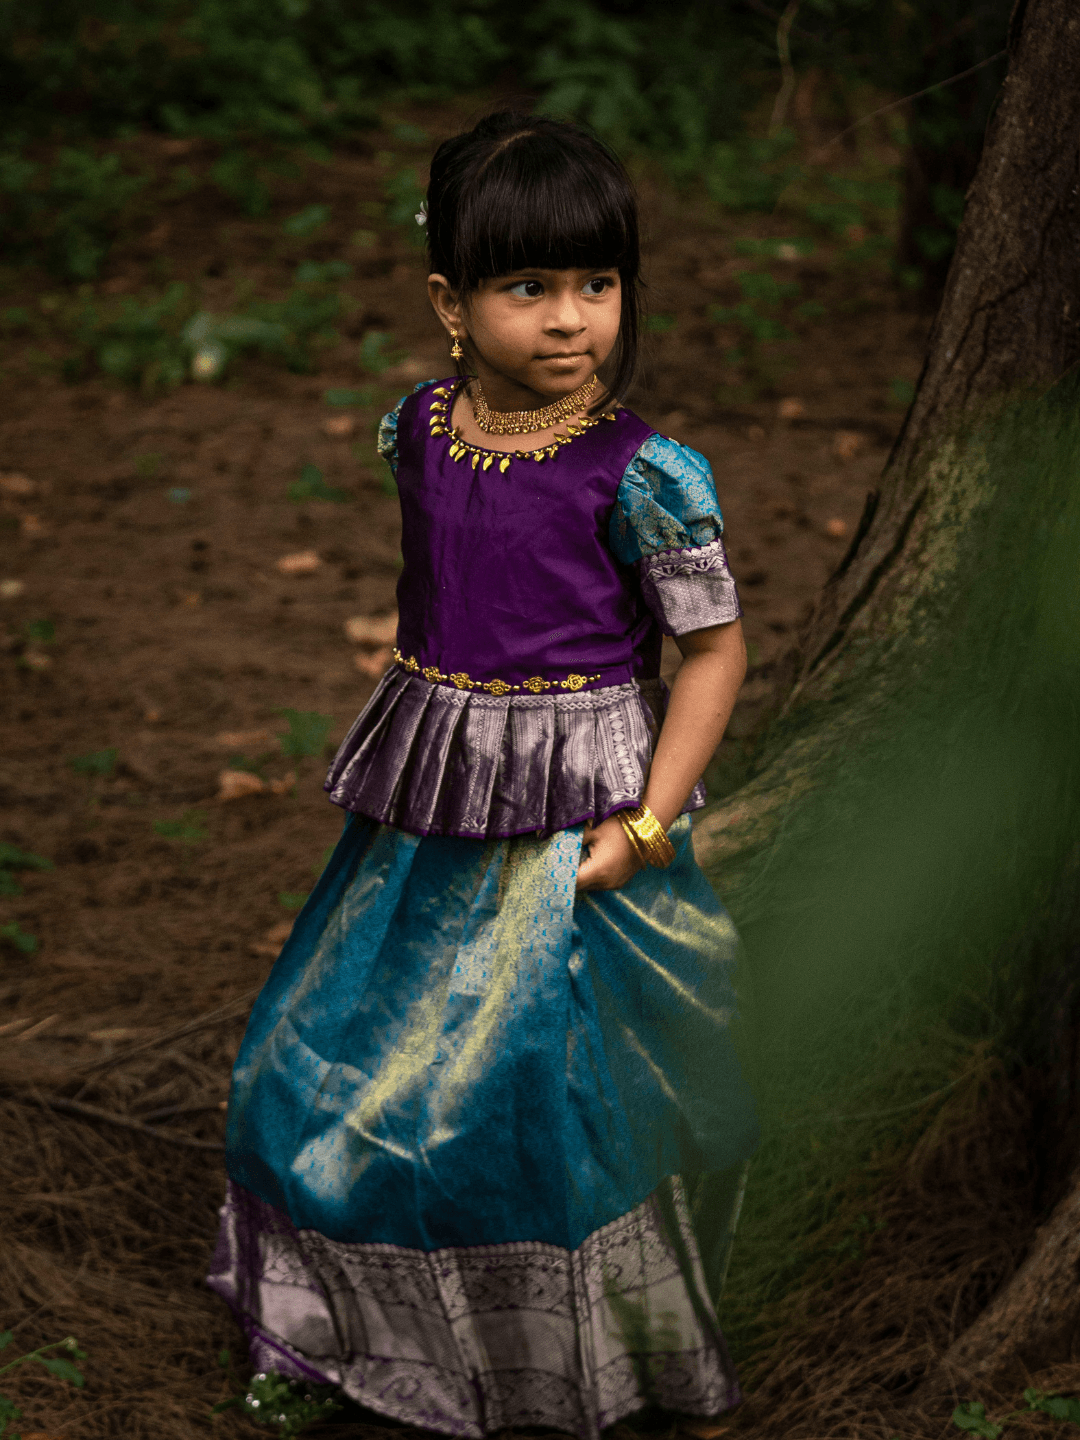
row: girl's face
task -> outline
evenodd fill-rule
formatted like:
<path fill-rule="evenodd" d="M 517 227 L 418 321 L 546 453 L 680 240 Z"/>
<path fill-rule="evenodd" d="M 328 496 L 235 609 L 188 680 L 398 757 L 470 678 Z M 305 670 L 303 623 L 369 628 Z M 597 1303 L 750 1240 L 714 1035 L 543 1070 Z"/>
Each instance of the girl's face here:
<path fill-rule="evenodd" d="M 467 343 L 489 402 L 496 408 L 527 408 L 531 398 L 535 404 L 550 403 L 582 385 L 611 354 L 618 336 L 621 318 L 621 290 L 618 269 L 529 269 L 483 281 L 462 305 L 450 292 L 444 276 L 429 276 L 429 295 L 447 331 L 453 325 Z"/>

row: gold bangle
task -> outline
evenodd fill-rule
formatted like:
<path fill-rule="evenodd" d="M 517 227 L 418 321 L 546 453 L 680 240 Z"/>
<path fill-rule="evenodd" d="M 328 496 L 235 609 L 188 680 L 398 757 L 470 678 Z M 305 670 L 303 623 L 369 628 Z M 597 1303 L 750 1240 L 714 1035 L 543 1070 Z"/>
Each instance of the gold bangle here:
<path fill-rule="evenodd" d="M 641 840 L 626 817 L 626 811 L 618 811 L 618 818 L 636 856 L 643 865 L 650 864 L 648 854 L 644 851 Z"/>
<path fill-rule="evenodd" d="M 639 857 L 654 868 L 667 868 L 675 858 L 674 846 L 655 815 L 647 805 L 642 804 L 634 809 L 625 809 L 618 812 L 620 821 L 631 840 Z"/>

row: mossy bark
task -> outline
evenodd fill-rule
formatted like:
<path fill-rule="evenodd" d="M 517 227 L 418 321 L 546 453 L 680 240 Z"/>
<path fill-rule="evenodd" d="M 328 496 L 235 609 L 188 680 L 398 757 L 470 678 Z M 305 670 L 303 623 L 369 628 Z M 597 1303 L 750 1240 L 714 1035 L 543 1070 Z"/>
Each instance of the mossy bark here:
<path fill-rule="evenodd" d="M 769 855 L 807 797 L 856 735 L 934 647 L 941 654 L 943 617 L 954 613 L 964 531 L 1008 477 L 990 478 L 981 436 L 985 419 L 1019 396 L 1046 390 L 1080 362 L 1080 11 L 1075 0 L 1018 0 L 1011 22 L 1009 71 L 969 195 L 959 238 L 916 396 L 877 491 L 871 494 L 850 551 L 824 589 L 787 688 L 762 739 L 757 774 L 696 829 L 697 852 L 741 923 L 753 923 Z M 1080 1325 L 1075 1234 L 1080 1178 L 1078 1171 L 1058 1210 L 1036 1237 L 1021 1269 L 930 1375 L 918 1400 L 964 1375 L 994 1375 L 1050 1344 L 1069 1343 Z M 1055 1296 L 1052 1318 L 1045 1297 Z"/>
<path fill-rule="evenodd" d="M 803 641 L 792 683 L 763 741 L 759 774 L 698 828 L 697 847 L 703 863 L 723 872 L 725 893 L 738 889 L 746 863 L 767 844 L 781 818 L 813 781 L 815 771 L 903 665 L 916 662 L 920 641 L 932 629 L 955 570 L 958 538 L 978 506 L 990 500 L 978 444 L 964 438 L 967 427 L 1019 393 L 1046 388 L 1080 361 L 1080 11 L 1072 0 L 1018 0 L 1011 22 L 1009 71 L 967 202 L 956 249 L 915 398 L 877 489 L 871 493 L 850 550 L 825 587 Z"/>

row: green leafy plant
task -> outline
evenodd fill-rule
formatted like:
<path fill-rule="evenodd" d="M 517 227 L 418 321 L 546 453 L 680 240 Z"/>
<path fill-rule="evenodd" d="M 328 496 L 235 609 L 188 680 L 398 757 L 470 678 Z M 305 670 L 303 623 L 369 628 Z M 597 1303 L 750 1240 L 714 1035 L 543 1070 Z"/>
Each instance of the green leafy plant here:
<path fill-rule="evenodd" d="M 34 954 L 38 948 L 39 943 L 37 938 L 31 934 L 22 930 L 18 923 L 13 920 L 0 926 L 0 940 L 4 941 L 20 952 L 26 954 Z"/>
<path fill-rule="evenodd" d="M 324 394 L 324 399 L 327 404 L 337 408 L 358 407 L 369 406 L 374 402 L 374 393 L 370 388 L 362 390 L 347 388 L 330 388 Z"/>
<path fill-rule="evenodd" d="M 181 282 L 173 282 L 158 299 L 144 303 L 126 296 L 114 310 L 103 312 L 93 302 L 85 305 L 75 325 L 75 336 L 80 351 L 68 368 L 69 378 L 74 378 L 86 360 L 90 360 L 105 374 L 124 383 L 138 386 L 148 393 L 175 388 L 187 378 L 188 348 L 182 336 L 182 326 L 192 307 L 188 287 Z"/>
<path fill-rule="evenodd" d="M 211 381 L 222 378 L 231 360 L 242 353 L 255 352 L 300 373 L 312 369 L 312 345 L 334 339 L 331 323 L 341 311 L 341 296 L 329 288 L 332 281 L 350 269 L 341 262 L 322 264 L 306 262 L 296 269 L 294 286 L 285 298 L 278 301 L 263 300 L 252 302 L 242 314 L 215 315 L 205 310 L 194 315 L 185 327 L 181 338 L 190 357 L 191 374 L 196 380 Z"/>
<path fill-rule="evenodd" d="M 96 778 L 108 778 L 114 774 L 118 757 L 117 747 L 109 747 L 104 749 L 69 758 L 67 763 L 77 773 Z"/>
<path fill-rule="evenodd" d="M 283 891 L 278 893 L 278 903 L 284 908 L 291 911 L 300 910 L 308 898 L 307 892 L 295 892 Z"/>
<path fill-rule="evenodd" d="M 279 734 L 282 754 L 298 760 L 321 755 L 324 751 L 330 729 L 333 723 L 333 717 L 316 712 L 301 711 L 291 708 L 284 708 L 277 711 L 287 720 L 288 730 Z"/>
<path fill-rule="evenodd" d="M 244 213 L 252 217 L 264 216 L 270 208 L 271 192 L 267 183 L 260 177 L 257 159 L 242 147 L 225 151 L 210 169 L 210 178 L 217 188 L 232 199 Z"/>
<path fill-rule="evenodd" d="M 402 228 L 409 242 L 417 248 L 423 248 L 426 242 L 425 228 L 416 222 L 416 217 L 425 201 L 425 192 L 418 180 L 414 169 L 405 167 L 386 181 L 384 188 L 387 203 L 386 216 L 391 223 Z"/>
<path fill-rule="evenodd" d="M 308 463 L 303 466 L 299 479 L 290 483 L 287 488 L 288 499 L 294 503 L 302 503 L 308 501 L 327 501 L 335 503 L 345 503 L 351 498 L 348 492 L 327 485 L 323 471 L 314 464 Z"/>
<path fill-rule="evenodd" d="M 331 214 L 330 208 L 323 204 L 313 204 L 288 217 L 281 225 L 285 234 L 293 238 L 308 239 L 323 228 L 329 221 Z"/>
<path fill-rule="evenodd" d="M 1023 1392 L 1026 1405 L 1008 1413 L 995 1422 L 987 1418 L 985 1404 L 980 1401 L 964 1401 L 953 1410 L 952 1424 L 963 1432 L 979 1436 L 981 1440 L 998 1440 L 1010 1422 L 1025 1414 L 1041 1412 L 1061 1422 L 1080 1425 L 1080 1399 L 1062 1396 L 1029 1388 Z"/>
<path fill-rule="evenodd" d="M 25 1364 L 36 1364 L 55 1378 L 63 1380 L 79 1388 L 84 1385 L 84 1376 L 74 1361 L 86 1359 L 86 1353 L 80 1349 L 75 1339 L 69 1338 L 43 1346 L 0 1367 L 0 1377 Z M 9 1429 L 24 1413 L 6 1396 L 0 1392 L 0 1436 L 10 1440 L 21 1440 L 19 1435 Z M 0 1352 L 7 1348 L 14 1337 L 11 1330 L 0 1333 Z M 51 1353 L 61 1349 L 67 1353 L 59 1356 Z"/>
<path fill-rule="evenodd" d="M 161 820 L 152 823 L 154 833 L 166 839 L 174 841 L 185 847 L 190 847 L 206 839 L 208 833 L 205 814 L 195 809 L 185 810 L 178 820 Z"/>
<path fill-rule="evenodd" d="M 233 1396 L 212 1407 L 211 1414 L 216 1415 L 233 1408 L 242 1408 L 250 1418 L 261 1424 L 274 1427 L 282 1437 L 296 1436 L 319 1421 L 326 1419 L 342 1407 L 333 1397 L 333 1387 L 312 1385 L 289 1380 L 274 1371 L 255 1374 L 245 1394 Z M 218 1359 L 224 1370 L 231 1364 L 227 1350 Z"/>
<path fill-rule="evenodd" d="M 781 195 L 802 173 L 801 166 L 783 161 L 796 139 L 790 131 L 777 137 L 769 138 L 742 136 L 715 143 L 707 152 L 703 160 L 702 175 L 708 196 L 723 208 L 736 211 L 773 211 Z"/>
<path fill-rule="evenodd" d="M 118 230 L 131 198 L 147 183 L 145 177 L 124 174 L 117 154 L 98 155 L 90 150 L 64 146 L 47 165 L 29 161 L 14 150 L 0 155 L 0 241 L 10 253 L 23 260 L 44 260 L 51 270 L 68 280 L 89 280 L 96 276 Z"/>
<path fill-rule="evenodd" d="M 364 335 L 359 349 L 358 361 L 364 370 L 372 374 L 380 374 L 403 359 L 402 352 L 392 350 L 392 337 L 389 333 L 371 330 Z"/>
<path fill-rule="evenodd" d="M 15 878 L 16 873 L 22 871 L 49 871 L 55 868 L 51 860 L 22 849 L 18 846 L 8 842 L 0 842 L 0 896 L 16 896 L 22 893 L 21 887 Z"/>

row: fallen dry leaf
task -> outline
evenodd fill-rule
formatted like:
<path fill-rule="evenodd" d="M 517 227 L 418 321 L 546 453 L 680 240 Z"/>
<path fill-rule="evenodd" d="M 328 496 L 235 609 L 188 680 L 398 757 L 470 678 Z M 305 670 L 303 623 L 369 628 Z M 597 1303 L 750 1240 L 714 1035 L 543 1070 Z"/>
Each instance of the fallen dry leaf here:
<path fill-rule="evenodd" d="M 356 425 L 355 417 L 348 415 L 342 415 L 326 418 L 322 424 L 323 433 L 331 437 L 341 438 L 350 436 L 355 431 Z"/>
<path fill-rule="evenodd" d="M 276 568 L 281 574 L 294 576 L 312 573 L 321 567 L 322 561 L 314 549 L 285 555 L 279 558 L 276 563 Z"/>
<path fill-rule="evenodd" d="M 144 719 L 150 723 L 158 723 L 162 718 L 162 712 L 155 708 L 149 708 L 144 711 Z"/>
<path fill-rule="evenodd" d="M 832 441 L 832 452 L 837 459 L 845 462 L 851 460 L 865 448 L 866 441 L 864 436 L 859 432 L 848 430 L 839 430 L 834 433 Z"/>
<path fill-rule="evenodd" d="M 806 415 L 806 405 L 801 399 L 794 397 L 788 397 L 780 400 L 777 409 L 778 417 L 782 420 L 790 421 L 802 418 Z"/>
<path fill-rule="evenodd" d="M 758 425 L 752 425 L 747 428 L 746 432 L 747 438 L 753 441 L 760 441 L 766 439 L 766 432 L 764 428 Z"/>
<path fill-rule="evenodd" d="M 213 738 L 213 743 L 221 748 L 237 751 L 243 751 L 247 749 L 276 744 L 277 737 L 267 729 L 246 730 L 218 732 Z"/>
<path fill-rule="evenodd" d="M 37 672 L 43 672 L 51 667 L 53 663 L 52 657 L 40 650 L 29 648 L 24 651 L 21 657 L 21 663 L 24 668 Z"/>
<path fill-rule="evenodd" d="M 385 646 L 373 651 L 369 650 L 358 651 L 354 656 L 354 664 L 357 670 L 370 678 L 377 679 L 381 677 L 393 662 L 393 652 L 391 647 Z"/>
<path fill-rule="evenodd" d="M 0 494 L 15 498 L 27 498 L 35 494 L 37 490 L 37 486 L 30 478 L 22 474 L 9 472 L 0 474 Z"/>
<path fill-rule="evenodd" d="M 249 948 L 254 955 L 267 955 L 275 958 L 290 935 L 293 923 L 290 919 L 276 924 L 267 931 L 262 939 L 253 943 Z"/>
<path fill-rule="evenodd" d="M 23 538 L 33 540 L 46 538 L 51 532 L 51 527 L 37 515 L 31 514 L 26 514 L 21 517 L 20 532 Z"/>
<path fill-rule="evenodd" d="M 355 616 L 346 620 L 344 626 L 346 638 L 355 644 L 366 644 L 380 646 L 392 644 L 396 637 L 398 621 L 397 612 L 387 616 Z"/>
<path fill-rule="evenodd" d="M 276 780 L 269 781 L 267 788 L 270 793 L 276 795 L 282 795 L 290 793 L 296 783 L 297 777 L 295 771 L 290 771 L 284 778 Z"/>
<path fill-rule="evenodd" d="M 186 608 L 197 608 L 201 603 L 201 594 L 197 591 L 185 591 L 179 593 L 178 598 L 180 605 Z"/>
<path fill-rule="evenodd" d="M 225 769 L 219 773 L 217 799 L 223 801 L 231 801 L 262 793 L 267 789 L 266 783 L 257 775 L 245 770 Z"/>
<path fill-rule="evenodd" d="M 17 598 L 23 594 L 25 590 L 25 585 L 23 581 L 15 579 L 5 579 L 0 582 L 0 599 L 13 599 Z"/>
<path fill-rule="evenodd" d="M 824 527 L 826 534 L 833 538 L 843 538 L 848 532 L 848 523 L 839 517 L 835 517 L 827 520 Z"/>

